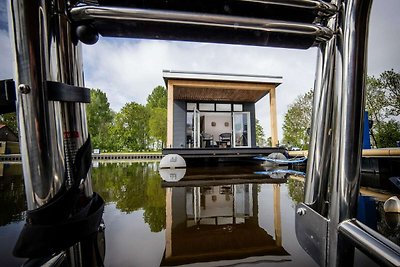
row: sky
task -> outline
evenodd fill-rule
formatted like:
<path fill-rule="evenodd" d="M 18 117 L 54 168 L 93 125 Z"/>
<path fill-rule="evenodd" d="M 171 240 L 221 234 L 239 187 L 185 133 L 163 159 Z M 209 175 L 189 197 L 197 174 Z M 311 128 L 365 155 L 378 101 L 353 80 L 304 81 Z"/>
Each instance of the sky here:
<path fill-rule="evenodd" d="M 300 95 L 313 88 L 315 75 L 317 49 L 300 50 L 246 46 L 202 43 L 116 38 L 101 38 L 95 45 L 83 45 L 83 56 L 85 79 L 85 86 L 91 88 L 99 88 L 107 94 L 111 107 L 115 111 L 119 111 L 124 104 L 133 101 L 142 104 L 146 104 L 146 98 L 157 85 L 165 85 L 162 76 L 162 70 L 196 71 L 282 76 L 284 81 L 277 89 L 277 104 L 279 139 L 283 137 L 282 128 L 285 114 L 290 104 Z M 383 71 L 392 69 L 400 72 L 400 7 L 400 0 L 375 0 L 372 6 L 368 44 L 368 75 L 379 76 Z M 13 78 L 14 65 L 10 39 L 8 33 L 7 12 L 8 0 L 0 0 L 0 79 Z M 256 104 L 256 115 L 264 129 L 266 136 L 270 136 L 269 125 L 269 100 L 267 95 Z"/>

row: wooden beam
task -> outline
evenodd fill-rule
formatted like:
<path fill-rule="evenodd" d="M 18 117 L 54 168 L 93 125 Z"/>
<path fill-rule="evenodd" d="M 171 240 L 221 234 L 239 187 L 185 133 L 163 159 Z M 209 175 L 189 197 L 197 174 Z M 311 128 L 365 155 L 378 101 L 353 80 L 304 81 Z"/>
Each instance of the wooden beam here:
<path fill-rule="evenodd" d="M 167 148 L 171 148 L 173 145 L 173 116 L 174 112 L 173 108 L 174 104 L 174 88 L 173 84 L 169 81 L 168 80 L 167 91 Z"/>
<path fill-rule="evenodd" d="M 277 120 L 276 101 L 276 92 L 274 87 L 273 89 L 271 89 L 269 93 L 270 101 L 270 119 L 271 131 L 271 135 L 272 147 L 274 147 L 278 146 L 278 137 Z"/>
<path fill-rule="evenodd" d="M 223 89 L 227 89 L 250 90 L 260 90 L 267 91 L 273 88 L 275 88 L 275 84 L 256 83 L 240 82 L 232 82 L 214 81 L 210 81 L 188 80 L 178 80 L 172 79 L 167 81 L 174 86 L 178 87 L 197 88 L 202 88 Z"/>

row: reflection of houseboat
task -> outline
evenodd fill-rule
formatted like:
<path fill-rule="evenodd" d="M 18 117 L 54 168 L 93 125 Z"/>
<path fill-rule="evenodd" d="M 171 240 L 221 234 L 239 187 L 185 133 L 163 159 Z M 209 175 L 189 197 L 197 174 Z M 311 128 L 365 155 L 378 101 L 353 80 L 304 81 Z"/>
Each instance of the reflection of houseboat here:
<path fill-rule="evenodd" d="M 286 182 L 289 175 L 283 168 L 266 170 L 262 165 L 248 165 L 244 164 L 240 165 L 230 164 L 225 164 L 222 166 L 200 166 L 183 169 L 161 169 L 160 174 L 163 179 L 162 186 L 165 187 L 199 186 L 232 184 L 255 183 L 269 183 L 273 184 Z M 178 174 L 181 173 L 180 179 L 171 179 L 171 175 L 175 178 L 180 175 Z"/>
<path fill-rule="evenodd" d="M 268 154 L 274 152 L 273 148 L 255 151 L 251 150 L 256 148 L 256 128 L 255 103 L 268 94 L 270 99 L 270 115 L 272 147 L 276 147 L 278 143 L 276 115 L 276 87 L 282 83 L 282 77 L 266 76 L 189 72 L 163 71 L 163 76 L 168 89 L 168 112 L 167 149 L 163 150 L 165 154 L 177 153 L 185 157 L 207 157 L 211 156 L 220 157 L 226 157 L 230 155 L 240 155 L 244 152 L 248 154 Z M 224 155 L 220 152 L 225 149 Z"/>
<path fill-rule="evenodd" d="M 289 260 L 287 251 L 282 246 L 279 189 L 279 185 L 274 185 L 274 219 L 275 229 L 274 238 L 259 225 L 258 212 L 258 187 L 254 184 L 237 184 L 235 185 L 227 185 L 192 187 L 176 187 L 167 189 L 166 234 L 166 247 L 161 265 L 166 266 L 203 262 L 240 259 L 259 256 L 278 256 L 280 260 Z"/>

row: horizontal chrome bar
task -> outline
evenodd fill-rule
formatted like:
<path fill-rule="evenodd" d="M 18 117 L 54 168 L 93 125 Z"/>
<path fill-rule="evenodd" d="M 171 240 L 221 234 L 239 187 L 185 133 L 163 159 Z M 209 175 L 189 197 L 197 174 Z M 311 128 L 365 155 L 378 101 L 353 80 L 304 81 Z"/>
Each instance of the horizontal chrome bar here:
<path fill-rule="evenodd" d="M 337 11 L 337 7 L 333 4 L 318 0 L 237 0 L 239 1 L 246 2 L 259 3 L 267 5 L 285 6 L 288 7 L 304 9 L 309 9 L 317 11 L 321 12 L 320 13 L 319 15 L 332 15 L 336 13 Z"/>
<path fill-rule="evenodd" d="M 329 40 L 333 34 L 332 30 L 327 27 L 311 24 L 272 20 L 255 18 L 221 15 L 199 13 L 175 11 L 157 10 L 130 8 L 95 6 L 82 6 L 71 9 L 71 17 L 74 22 L 94 21 L 94 22 L 107 20 L 111 24 L 110 20 L 115 21 L 120 23 L 125 21 L 130 22 L 134 21 L 149 22 L 192 25 L 197 26 L 217 27 L 224 28 L 278 33 L 287 34 L 296 34 L 315 38 L 317 43 Z"/>
<path fill-rule="evenodd" d="M 400 266 L 400 247 L 391 241 L 386 238 L 382 235 L 371 229 L 367 226 L 356 220 L 349 220 L 341 223 L 338 230 L 342 234 L 350 240 L 356 247 L 362 251 L 367 255 L 379 263 L 385 266 Z"/>
<path fill-rule="evenodd" d="M 307 10 L 315 11 L 318 15 L 323 16 L 328 16 L 332 15 L 336 13 L 338 9 L 337 9 L 336 5 L 320 0 L 237 0 L 231 2 L 236 3 L 253 3 L 268 6 L 286 7 Z M 94 0 L 85 0 L 81 2 L 91 5 L 99 5 L 98 1 Z M 113 4 L 114 5 L 122 6 L 117 2 L 119 1 L 114 1 Z M 165 1 L 160 1 L 160 5 L 166 5 Z M 219 1 L 226 6 L 226 1 Z M 135 1 L 132 1 L 132 6 L 136 4 Z M 215 0 L 213 4 L 218 4 Z M 194 5 L 196 1 L 193 1 Z"/>

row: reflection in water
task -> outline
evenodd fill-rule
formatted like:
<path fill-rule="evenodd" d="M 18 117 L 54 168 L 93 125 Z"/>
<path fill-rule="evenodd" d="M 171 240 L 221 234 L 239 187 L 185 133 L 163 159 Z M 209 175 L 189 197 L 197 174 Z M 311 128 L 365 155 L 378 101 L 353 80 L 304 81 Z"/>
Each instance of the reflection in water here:
<path fill-rule="evenodd" d="M 281 215 L 280 204 L 280 185 L 275 184 L 273 188 L 274 200 L 274 233 L 275 239 L 259 225 L 258 185 L 252 184 L 236 184 L 234 185 L 202 186 L 198 187 L 176 187 L 167 189 L 166 246 L 163 260 L 161 265 L 176 265 L 200 262 L 207 262 L 221 260 L 241 259 L 253 256 L 263 256 L 270 255 L 281 256 L 280 261 L 291 260 L 286 257 L 290 254 L 282 247 Z"/>
<path fill-rule="evenodd" d="M 142 209 L 144 210 L 144 221 L 149 225 L 152 232 L 158 232 L 165 229 L 165 190 L 161 188 L 161 180 L 157 170 L 157 162 L 145 163 L 139 163 L 134 163 L 116 164 L 114 163 L 110 164 L 104 163 L 93 169 L 93 187 L 104 199 L 106 203 L 115 203 L 117 208 L 123 212 L 130 213 Z"/>
<path fill-rule="evenodd" d="M 25 192 L 22 175 L 21 164 L 8 164 L 0 163 L 0 226 L 6 225 L 13 222 L 17 222 L 24 219 L 24 212 L 27 208 L 26 203 Z"/>
<path fill-rule="evenodd" d="M 155 266 L 194 262 L 208 266 L 233 264 L 266 266 L 266 263 L 280 261 L 279 266 L 313 266 L 313 261 L 302 249 L 297 242 L 294 231 L 294 205 L 303 199 L 303 182 L 286 177 L 278 179 L 267 179 L 253 173 L 259 170 L 232 167 L 229 176 L 220 168 L 203 169 L 188 169 L 181 184 L 172 185 L 163 183 L 158 173 L 158 163 L 136 163 L 99 163 L 92 171 L 93 189 L 102 195 L 106 202 L 104 217 L 106 228 L 106 266 Z M 0 170 L 5 175 L 0 177 L 0 266 L 20 266 L 24 259 L 13 258 L 11 252 L 24 222 L 25 195 L 20 165 L 7 165 Z M 383 209 L 378 204 L 378 230 L 399 244 L 399 227 L 398 218 L 390 218 L 384 214 Z"/>

